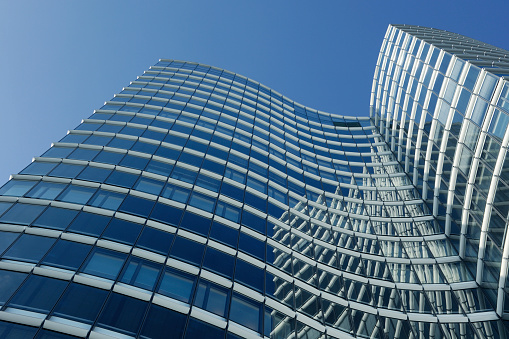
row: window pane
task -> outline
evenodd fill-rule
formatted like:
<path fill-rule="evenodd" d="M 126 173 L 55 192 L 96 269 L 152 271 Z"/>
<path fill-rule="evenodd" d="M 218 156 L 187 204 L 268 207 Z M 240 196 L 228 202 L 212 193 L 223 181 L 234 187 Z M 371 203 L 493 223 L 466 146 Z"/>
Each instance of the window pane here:
<path fill-rule="evenodd" d="M 40 312 L 49 312 L 52 308 L 69 282 L 35 275 L 31 275 L 15 295 L 9 304 L 9 306 Z"/>
<path fill-rule="evenodd" d="M 142 225 L 118 219 L 113 219 L 108 226 L 103 235 L 103 238 L 121 242 L 126 243 L 132 245 L 136 240 L 142 228 Z"/>
<path fill-rule="evenodd" d="M 112 293 L 98 320 L 98 325 L 114 330 L 120 330 L 120 331 L 130 335 L 136 335 L 144 315 L 147 303 L 143 301 L 115 293 Z M 124 310 L 130 310 L 127 312 Z"/>
<path fill-rule="evenodd" d="M 145 339 L 154 338 L 177 339 L 182 338 L 187 318 L 186 315 L 172 311 L 153 304 L 150 307 L 149 311 L 144 323 L 141 333 L 141 338 Z"/>
<path fill-rule="evenodd" d="M 0 287 L 1 285 L 0 294 L 0 304 L 4 304 L 18 288 L 25 278 L 26 278 L 27 274 L 12 271 L 8 271 L 0 270 Z M 0 331 L 1 334 L 1 328 Z"/>
<path fill-rule="evenodd" d="M 79 212 L 75 210 L 71 210 L 53 207 L 48 207 L 37 219 L 33 224 L 35 226 L 47 227 L 48 228 L 63 230 L 67 227 L 76 216 Z"/>
<path fill-rule="evenodd" d="M 83 285 L 74 283 L 71 284 L 62 297 L 55 309 L 54 315 L 90 324 L 94 321 L 102 306 L 109 292 L 104 290 Z"/>
<path fill-rule="evenodd" d="M 234 292 L 232 299 L 230 313 L 230 319 L 238 323 L 255 331 L 260 331 L 261 327 L 261 323 L 260 314 L 261 305 L 255 301 L 242 296 Z"/>
<path fill-rule="evenodd" d="M 204 280 L 201 280 L 198 286 L 194 302 L 194 306 L 195 305 L 208 311 L 216 314 L 220 316 L 224 317 L 226 312 L 226 307 L 228 303 L 229 290 L 225 288 Z"/>
<path fill-rule="evenodd" d="M 34 186 L 37 182 L 31 181 L 13 180 L 11 180 L 5 184 L 0 190 L 0 195 L 11 196 L 22 196 Z"/>
<path fill-rule="evenodd" d="M 174 234 L 166 232 L 146 226 L 145 226 L 135 246 L 150 250 L 165 255 L 167 255 L 171 246 L 174 236 Z"/>
<path fill-rule="evenodd" d="M 53 244 L 56 239 L 44 237 L 26 234 L 22 234 L 21 236 L 6 253 L 3 257 L 9 259 L 19 260 L 37 263 L 43 257 Z"/>
<path fill-rule="evenodd" d="M 73 203 L 82 204 L 86 204 L 88 200 L 92 197 L 96 190 L 95 188 L 84 187 L 80 186 L 75 186 L 71 185 L 59 196 L 58 200 Z"/>
<path fill-rule="evenodd" d="M 68 231 L 80 233 L 95 236 L 99 236 L 104 230 L 106 226 L 109 222 L 111 218 L 104 216 L 85 212 L 81 212 L 78 216 L 73 222 L 69 228 Z"/>
<path fill-rule="evenodd" d="M 52 200 L 56 198 L 62 191 L 68 185 L 62 184 L 46 182 L 41 182 L 25 196 L 27 197 L 44 199 Z"/>
<path fill-rule="evenodd" d="M 122 267 L 127 255 L 121 253 L 108 250 L 104 249 L 95 249 L 93 253 L 89 258 L 83 270 L 84 274 L 85 273 L 109 279 L 115 279 L 120 271 Z"/>
<path fill-rule="evenodd" d="M 151 262 L 133 257 L 130 261 L 122 275 L 121 282 L 138 287 L 149 290 L 153 290 L 155 284 L 158 277 L 161 265 Z"/>
<path fill-rule="evenodd" d="M 165 272 L 161 283 L 159 287 L 158 293 L 165 295 L 170 297 L 184 302 L 189 303 L 193 290 L 194 285 L 196 278 L 195 276 L 173 269 L 167 268 Z"/>
<path fill-rule="evenodd" d="M 87 256 L 92 246 L 79 243 L 71 242 L 72 241 L 59 240 L 44 259 L 42 264 L 50 265 L 67 269 L 75 270 L 79 268 Z"/>

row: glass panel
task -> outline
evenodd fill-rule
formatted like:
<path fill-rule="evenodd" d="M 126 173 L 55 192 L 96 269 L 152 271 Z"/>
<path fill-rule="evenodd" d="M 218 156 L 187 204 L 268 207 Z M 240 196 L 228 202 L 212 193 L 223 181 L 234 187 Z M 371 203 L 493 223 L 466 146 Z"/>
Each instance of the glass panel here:
<path fill-rule="evenodd" d="M 109 250 L 96 248 L 87 261 L 83 269 L 83 272 L 89 274 L 94 275 L 105 278 L 114 280 L 117 276 L 121 269 L 127 256 L 126 254 L 121 253 Z"/>

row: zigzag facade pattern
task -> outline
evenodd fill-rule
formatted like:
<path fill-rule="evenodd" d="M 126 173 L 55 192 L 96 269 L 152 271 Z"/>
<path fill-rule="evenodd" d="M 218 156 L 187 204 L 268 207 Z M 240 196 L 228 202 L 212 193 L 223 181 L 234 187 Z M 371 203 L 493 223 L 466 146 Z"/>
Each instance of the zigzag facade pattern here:
<path fill-rule="evenodd" d="M 508 143 L 509 97 L 507 52 L 453 33 L 421 27 L 389 25 L 378 59 L 373 84 L 370 117 L 349 117 L 317 111 L 303 106 L 250 79 L 212 66 L 162 59 L 33 162 L 0 189 L 0 336 L 32 338 L 169 338 L 262 338 L 369 338 L 497 338 L 506 336 L 506 287 L 509 244 L 505 237 L 508 211 L 505 160 Z"/>

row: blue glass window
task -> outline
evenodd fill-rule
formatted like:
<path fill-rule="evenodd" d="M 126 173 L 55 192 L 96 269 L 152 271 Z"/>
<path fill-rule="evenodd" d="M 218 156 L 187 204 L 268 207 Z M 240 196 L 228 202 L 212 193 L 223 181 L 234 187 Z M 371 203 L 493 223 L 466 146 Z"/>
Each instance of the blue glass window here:
<path fill-rule="evenodd" d="M 52 200 L 56 198 L 64 189 L 68 185 L 64 184 L 46 182 L 40 182 L 26 195 L 27 197 L 45 199 Z"/>
<path fill-rule="evenodd" d="M 35 275 L 31 275 L 13 297 L 9 304 L 9 306 L 40 312 L 49 312 L 53 307 L 69 282 Z"/>
<path fill-rule="evenodd" d="M 214 211 L 215 203 L 216 199 L 213 198 L 196 192 L 193 192 L 191 196 L 189 201 L 189 205 L 204 210 L 208 212 L 212 212 Z"/>
<path fill-rule="evenodd" d="M 134 257 L 129 261 L 121 277 L 120 281 L 124 283 L 145 289 L 149 290 L 153 290 L 161 269 L 161 265 L 145 260 Z"/>
<path fill-rule="evenodd" d="M 173 168 L 173 166 L 167 163 L 162 162 L 154 160 L 151 160 L 148 164 L 145 170 L 146 171 L 165 176 L 169 176 Z"/>
<path fill-rule="evenodd" d="M 193 184 L 196 178 L 197 173 L 193 172 L 195 171 L 190 171 L 181 167 L 176 166 L 173 171 L 171 175 L 171 178 L 189 183 Z"/>
<path fill-rule="evenodd" d="M 150 159 L 149 158 L 145 158 L 134 156 L 128 154 L 124 157 L 120 163 L 121 166 L 129 167 L 137 169 L 142 170 L 146 167 Z"/>
<path fill-rule="evenodd" d="M 11 196 L 22 196 L 27 192 L 37 183 L 36 181 L 14 180 L 9 180 L 0 190 L 0 195 Z"/>
<path fill-rule="evenodd" d="M 96 167 L 88 166 L 78 175 L 77 179 L 84 180 L 99 182 L 103 183 L 105 179 L 111 174 L 112 170 Z"/>
<path fill-rule="evenodd" d="M 109 164 L 114 164 L 114 165 L 118 164 L 125 155 L 125 153 L 120 153 L 104 151 L 101 151 L 97 157 L 93 160 L 96 162 L 104 163 Z"/>
<path fill-rule="evenodd" d="M 107 178 L 106 183 L 108 184 L 129 188 L 131 188 L 138 178 L 138 175 L 120 171 L 113 171 L 113 173 Z"/>
<path fill-rule="evenodd" d="M 244 191 L 241 189 L 235 186 L 223 182 L 221 189 L 221 194 L 240 201 L 243 201 Z"/>
<path fill-rule="evenodd" d="M 203 265 L 203 267 L 208 269 L 211 271 L 218 273 L 227 277 L 231 278 L 233 274 L 234 264 L 235 259 L 230 255 L 210 247 L 208 247 L 205 254 Z"/>
<path fill-rule="evenodd" d="M 54 315 L 89 324 L 93 323 L 103 304 L 109 292 L 108 291 L 79 284 L 71 283 L 70 285 L 61 298 L 54 311 Z"/>
<path fill-rule="evenodd" d="M 95 195 L 92 198 L 88 204 L 92 206 L 113 210 L 117 210 L 121 204 L 125 197 L 123 194 L 118 193 L 110 191 L 99 189 Z"/>
<path fill-rule="evenodd" d="M 240 209 L 227 203 L 220 201 L 217 202 L 216 210 L 215 214 L 237 223 L 240 221 Z"/>
<path fill-rule="evenodd" d="M 152 304 L 149 309 L 148 314 L 145 320 L 140 336 L 143 339 L 159 338 L 172 339 L 179 339 L 183 337 L 185 325 L 186 325 L 187 316 L 183 314 L 172 311 L 156 305 Z"/>
<path fill-rule="evenodd" d="M 45 208 L 45 206 L 38 205 L 24 204 L 17 203 L 10 209 L 0 218 L 0 222 L 8 223 L 21 224 L 27 225 L 32 223 L 40 214 Z"/>
<path fill-rule="evenodd" d="M 84 244 L 68 241 L 63 240 L 59 240 L 46 256 L 43 261 L 42 264 L 54 266 L 59 267 L 66 269 L 77 270 L 81 265 L 87 256 L 92 246 Z"/>
<path fill-rule="evenodd" d="M 164 189 L 161 195 L 162 196 L 169 199 L 184 203 L 186 203 L 188 199 L 190 192 L 188 189 L 169 183 L 168 183 Z"/>
<path fill-rule="evenodd" d="M 150 194 L 159 195 L 165 183 L 161 181 L 141 176 L 133 188 L 140 191 L 145 192 Z"/>
<path fill-rule="evenodd" d="M 95 236 L 99 236 L 104 230 L 106 226 L 109 222 L 111 218 L 104 216 L 85 212 L 81 212 L 71 225 L 69 228 L 69 231 L 74 232 Z"/>
<path fill-rule="evenodd" d="M 20 174 L 37 175 L 46 175 L 57 165 L 56 163 L 42 162 L 34 161 L 36 162 L 33 162 L 27 167 L 22 171 L 21 170 Z"/>
<path fill-rule="evenodd" d="M 10 259 L 26 261 L 37 263 L 44 255 L 48 251 L 55 241 L 55 239 L 51 238 L 44 237 L 26 234 L 22 234 L 18 239 L 4 255 L 3 258 Z"/>
<path fill-rule="evenodd" d="M 143 226 L 139 224 L 130 222 L 123 220 L 114 218 L 110 223 L 103 234 L 103 238 L 111 240 L 125 243 L 131 245 L 135 243 L 140 233 Z"/>
<path fill-rule="evenodd" d="M 167 268 L 164 273 L 161 283 L 159 287 L 158 292 L 159 293 L 184 302 L 188 304 L 193 293 L 196 277 L 192 275 L 178 270 Z"/>
<path fill-rule="evenodd" d="M 229 227 L 217 222 L 213 222 L 210 233 L 210 238 L 219 241 L 236 249 L 237 245 L 239 231 L 233 228 Z"/>
<path fill-rule="evenodd" d="M 38 328 L 11 323 L 0 321 L 0 338 L 21 338 L 25 339 L 33 338 L 38 330 Z"/>
<path fill-rule="evenodd" d="M 199 266 L 201 263 L 204 250 L 204 245 L 178 236 L 176 236 L 170 253 L 172 256 L 183 260 Z"/>
<path fill-rule="evenodd" d="M 206 236 L 208 235 L 211 221 L 210 219 L 190 212 L 185 212 L 183 217 L 181 223 L 180 227 Z"/>
<path fill-rule="evenodd" d="M 265 234 L 265 230 L 266 224 L 265 219 L 258 216 L 247 211 L 248 210 L 243 210 L 242 215 L 242 220 L 241 224 L 246 226 L 263 234 Z M 247 191 L 246 194 L 247 196 Z"/>
<path fill-rule="evenodd" d="M 136 215 L 143 217 L 148 217 L 156 201 L 140 198 L 133 195 L 129 195 L 125 197 L 125 198 L 122 204 L 118 210 L 124 212 Z"/>
<path fill-rule="evenodd" d="M 174 234 L 166 232 L 150 227 L 146 226 L 143 230 L 141 235 L 137 241 L 136 246 L 162 254 L 167 255 L 171 246 L 174 236 Z"/>
<path fill-rule="evenodd" d="M 239 259 L 237 259 L 235 270 L 235 280 L 240 282 L 258 291 L 263 292 L 264 278 L 264 270 L 259 268 L 244 261 Z"/>
<path fill-rule="evenodd" d="M 64 158 L 68 156 L 74 149 L 75 148 L 59 147 L 52 147 L 42 155 L 43 157 L 60 158 Z"/>
<path fill-rule="evenodd" d="M 95 248 L 93 252 L 89 257 L 83 269 L 83 272 L 89 274 L 94 275 L 105 278 L 114 280 L 117 276 L 121 269 L 127 256 L 126 254 L 121 253 L 105 249 Z"/>
<path fill-rule="evenodd" d="M 80 165 L 75 165 L 60 163 L 56 168 L 51 171 L 49 175 L 52 176 L 62 177 L 67 178 L 74 178 L 82 171 L 84 167 Z"/>
<path fill-rule="evenodd" d="M 230 291 L 226 288 L 215 284 L 205 280 L 201 279 L 198 285 L 194 302 L 196 306 L 223 317 L 226 315 Z"/>
<path fill-rule="evenodd" d="M 149 218 L 159 221 L 175 226 L 179 224 L 182 214 L 182 210 L 165 204 L 157 203 L 154 208 Z"/>
<path fill-rule="evenodd" d="M 231 306 L 230 311 L 230 319 L 238 323 L 255 331 L 261 332 L 262 325 L 262 309 L 263 309 L 261 304 L 253 300 L 234 292 L 232 298 Z"/>
<path fill-rule="evenodd" d="M 0 290 L 0 304 L 4 304 L 18 288 L 26 277 L 28 274 L 18 272 L 10 271 L 0 270 L 0 283 L 2 287 Z M 2 333 L 1 330 L 0 328 L 0 333 Z"/>
<path fill-rule="evenodd" d="M 246 234 L 241 232 L 239 238 L 239 249 L 263 261 L 264 261 L 265 257 L 265 243 Z"/>
<path fill-rule="evenodd" d="M 59 200 L 72 203 L 82 204 L 86 204 L 95 192 L 97 189 L 88 187 L 70 185 L 66 190 L 65 188 L 64 192 L 58 197 L 58 201 Z"/>
<path fill-rule="evenodd" d="M 75 151 L 70 154 L 67 158 L 70 159 L 74 159 L 87 161 L 91 161 L 94 157 L 98 155 L 100 151 L 99 150 L 95 150 L 80 148 L 76 148 Z"/>
<path fill-rule="evenodd" d="M 210 339 L 223 339 L 225 334 L 224 333 L 225 331 L 217 327 L 211 325 L 192 318 L 190 318 L 189 323 L 187 327 L 185 339 L 205 338 Z"/>
<path fill-rule="evenodd" d="M 98 320 L 98 325 L 116 331 L 120 331 L 129 335 L 136 335 L 140 326 L 147 307 L 147 303 L 143 301 L 115 293 L 112 293 L 109 298 Z M 127 312 L 124 310 L 130 310 Z"/>
<path fill-rule="evenodd" d="M 78 211 L 53 207 L 50 206 L 39 216 L 33 224 L 33 226 L 37 226 L 55 229 L 64 230 L 72 221 L 78 213 Z"/>

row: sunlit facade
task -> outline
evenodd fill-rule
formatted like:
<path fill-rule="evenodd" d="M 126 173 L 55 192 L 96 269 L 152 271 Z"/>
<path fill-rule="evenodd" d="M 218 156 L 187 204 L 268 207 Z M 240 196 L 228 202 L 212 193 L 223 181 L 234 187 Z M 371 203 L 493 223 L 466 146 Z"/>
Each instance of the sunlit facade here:
<path fill-rule="evenodd" d="M 0 337 L 5 338 L 309 338 L 506 338 L 506 314 L 509 310 L 506 285 L 509 255 L 509 241 L 505 237 L 509 208 L 509 179 L 504 161 L 509 142 L 509 84 L 504 78 L 509 72 L 509 52 L 450 32 L 413 26 L 389 25 L 375 70 L 369 117 L 340 116 L 305 107 L 251 79 L 217 68 L 194 63 L 162 59 L 33 162 L 0 189 Z"/>

